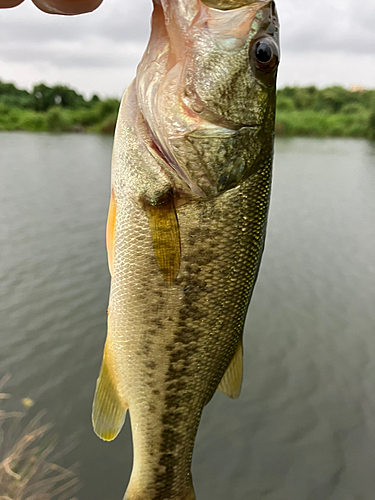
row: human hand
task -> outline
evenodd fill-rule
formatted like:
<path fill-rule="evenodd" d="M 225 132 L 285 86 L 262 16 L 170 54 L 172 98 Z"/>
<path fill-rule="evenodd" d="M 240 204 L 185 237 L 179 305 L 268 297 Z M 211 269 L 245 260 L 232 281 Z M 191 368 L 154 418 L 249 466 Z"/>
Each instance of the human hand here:
<path fill-rule="evenodd" d="M 35 5 L 40 9 L 45 12 L 53 14 L 74 15 L 94 11 L 102 2 L 102 0 L 32 0 Z M 0 0 L 0 8 L 9 8 L 14 7 L 22 3 L 24 0 Z"/>

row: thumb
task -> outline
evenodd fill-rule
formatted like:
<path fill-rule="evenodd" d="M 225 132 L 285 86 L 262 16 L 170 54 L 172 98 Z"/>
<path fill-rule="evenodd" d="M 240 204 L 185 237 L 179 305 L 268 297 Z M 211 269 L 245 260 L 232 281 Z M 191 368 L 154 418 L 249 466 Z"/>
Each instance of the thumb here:
<path fill-rule="evenodd" d="M 102 0 L 33 0 L 33 3 L 41 10 L 48 13 L 55 14 L 71 15 L 80 14 L 93 11 L 102 3 Z M 20 4 L 24 0 L 0 0 L 0 8 L 11 8 Z"/>

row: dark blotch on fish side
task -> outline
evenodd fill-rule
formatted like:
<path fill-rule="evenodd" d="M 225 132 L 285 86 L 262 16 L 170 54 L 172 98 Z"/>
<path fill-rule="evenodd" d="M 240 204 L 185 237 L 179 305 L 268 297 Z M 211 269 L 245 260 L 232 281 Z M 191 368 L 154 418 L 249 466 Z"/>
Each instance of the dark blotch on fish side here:
<path fill-rule="evenodd" d="M 156 366 L 156 363 L 154 361 L 150 360 L 146 363 L 146 367 L 150 369 L 151 370 L 155 370 Z"/>
<path fill-rule="evenodd" d="M 182 444 L 184 436 L 184 423 L 183 416 L 192 398 L 191 378 L 195 375 L 189 361 L 197 351 L 199 336 L 199 330 L 193 327 L 189 321 L 193 317 L 195 322 L 204 316 L 198 305 L 201 297 L 206 291 L 207 284 L 199 279 L 200 267 L 209 264 L 215 256 L 211 248 L 205 251 L 199 250 L 194 251 L 195 241 L 204 241 L 212 236 L 207 228 L 202 228 L 191 231 L 188 239 L 186 252 L 183 258 L 183 264 L 181 268 L 178 285 L 183 291 L 180 310 L 178 312 L 178 319 L 173 341 L 167 348 L 170 352 L 169 365 L 166 375 L 166 392 L 164 402 L 165 409 L 162 415 L 163 432 L 159 450 L 160 456 L 158 466 L 155 470 L 156 476 L 156 486 L 155 499 L 173 497 L 172 487 L 175 470 L 176 458 L 175 454 L 177 446 Z M 184 407 L 185 411 L 179 410 Z"/>

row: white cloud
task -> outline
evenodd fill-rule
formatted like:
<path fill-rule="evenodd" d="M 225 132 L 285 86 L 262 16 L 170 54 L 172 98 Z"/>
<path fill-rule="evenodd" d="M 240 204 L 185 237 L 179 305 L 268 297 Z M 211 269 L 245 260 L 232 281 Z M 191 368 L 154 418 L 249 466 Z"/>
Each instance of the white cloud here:
<path fill-rule="evenodd" d="M 284 49 L 293 52 L 306 52 L 318 50 L 323 53 L 339 52 L 375 55 L 375 36 L 374 32 L 375 20 L 375 3 L 371 0 L 361 0 L 361 8 L 358 7 L 358 1 L 352 0 L 316 0 L 312 3 L 299 0 L 280 0 L 279 5 Z"/>
<path fill-rule="evenodd" d="M 133 77 L 147 42 L 152 0 L 104 0 L 102 6 L 91 14 L 73 17 L 50 16 L 39 11 L 27 1 L 17 8 L 9 10 L 0 10 L 0 79 L 15 82 L 24 87 L 30 87 L 37 82 L 44 81 L 49 84 L 60 82 L 71 85 L 88 95 L 94 93 L 120 96 Z M 282 62 L 280 70 L 279 85 L 294 84 L 315 84 L 319 86 L 334 84 L 349 85 L 355 83 L 370 87 L 375 87 L 375 34 L 375 0 L 349 0 L 277 0 L 281 24 L 282 46 Z"/>
<path fill-rule="evenodd" d="M 297 85 L 301 86 L 314 85 L 321 87 L 335 85 L 342 85 L 348 87 L 358 84 L 367 88 L 375 88 L 375 65 L 373 62 L 374 57 L 369 55 L 362 55 L 360 56 L 348 54 L 344 52 L 332 53 L 325 55 L 318 51 L 310 51 L 307 53 L 297 52 L 284 52 L 282 56 L 282 62 L 280 66 L 278 80 L 278 86 L 283 87 L 287 85 Z"/>
<path fill-rule="evenodd" d="M 282 59 L 279 74 L 279 86 L 292 85 L 307 85 L 314 84 L 320 87 L 337 84 L 348 86 L 356 84 L 371 88 L 375 88 L 375 2 L 371 0 L 361 0 L 360 7 L 358 0 L 316 0 L 309 2 L 298 0 L 279 0 L 278 5 L 281 24 L 282 50 Z"/>

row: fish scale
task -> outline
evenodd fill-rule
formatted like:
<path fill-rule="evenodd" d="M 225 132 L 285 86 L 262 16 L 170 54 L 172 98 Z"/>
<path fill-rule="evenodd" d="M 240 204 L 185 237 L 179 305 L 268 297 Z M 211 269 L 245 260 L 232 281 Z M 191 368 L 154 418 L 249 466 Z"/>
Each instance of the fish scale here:
<path fill-rule="evenodd" d="M 126 500 L 195 500 L 190 469 L 195 437 L 203 409 L 218 388 L 232 398 L 238 397 L 242 379 L 242 339 L 245 316 L 257 277 L 264 245 L 271 185 L 275 102 L 275 82 L 278 59 L 274 2 L 264 1 L 239 7 L 249 25 L 227 49 L 237 51 L 233 69 L 224 72 L 220 86 L 225 112 L 217 107 L 218 95 L 210 95 L 209 88 L 215 93 L 220 74 L 204 73 L 213 59 L 210 50 L 215 47 L 214 60 L 219 57 L 217 39 L 230 26 L 232 38 L 236 36 L 233 26 L 239 15 L 238 9 L 219 12 L 198 2 L 185 9 L 168 11 L 169 1 L 163 0 L 162 5 L 156 2 L 150 44 L 134 81 L 124 95 L 118 116 L 112 164 L 112 192 L 107 229 L 107 247 L 112 278 L 108 315 L 108 331 L 93 409 L 94 430 L 105 440 L 113 440 L 122 427 L 128 408 L 131 418 L 134 452 L 133 470 L 125 496 Z M 253 46 L 258 37 L 269 45 L 274 58 L 265 64 L 255 59 Z M 211 37 L 206 56 L 199 42 L 196 56 L 194 49 L 199 26 L 205 30 L 203 40 Z M 149 75 L 157 60 L 158 47 L 162 55 L 158 77 Z M 177 93 L 163 109 L 159 103 L 167 103 L 165 92 L 173 87 Z M 199 94 L 203 80 L 215 83 Z M 191 69 L 200 73 L 194 84 Z M 193 107 L 201 102 L 201 112 L 196 114 Z M 246 81 L 246 89 L 238 90 L 240 81 Z M 248 111 L 243 106 L 243 98 L 249 99 Z M 230 61 L 228 54 L 223 54 L 222 61 Z M 234 102 L 240 96 L 238 108 Z"/>
<path fill-rule="evenodd" d="M 132 480 L 143 485 L 142 490 L 150 488 L 153 498 L 178 498 L 190 470 L 190 461 L 199 417 L 204 405 L 212 396 L 240 340 L 246 308 L 258 269 L 259 253 L 262 249 L 270 182 L 264 182 L 264 177 L 271 174 L 269 169 L 213 202 L 207 207 L 204 203 L 182 207 L 177 213 L 183 231 L 180 239 L 186 242 L 182 250 L 183 258 L 177 283 L 171 288 L 161 282 L 152 296 L 151 290 L 141 296 L 134 296 L 131 304 L 127 303 L 128 321 L 121 335 L 127 338 L 128 363 L 124 362 L 120 352 L 117 369 L 133 375 L 138 381 L 129 380 L 130 389 L 125 388 L 132 420 L 138 422 L 134 447 L 141 442 L 140 455 L 134 458 L 142 463 L 140 475 Z M 144 277 L 147 281 L 152 274 L 158 275 L 157 261 L 151 262 L 146 256 L 144 266 L 147 270 Z M 133 317 L 140 317 L 147 311 L 147 323 L 132 336 Z M 215 245 L 219 235 L 223 240 L 233 240 L 230 253 L 227 246 Z M 168 308 L 170 320 L 155 323 Z M 114 303 L 125 299 L 115 291 L 111 298 Z M 125 222 L 124 241 L 133 238 Z M 129 288 L 133 288 L 134 273 L 127 276 Z M 144 221 L 144 239 L 148 237 L 148 223 Z M 154 314 L 149 308 L 150 297 L 156 306 Z M 149 369 L 147 365 L 149 358 L 156 364 Z M 236 272 L 236 268 L 248 270 L 245 274 Z M 199 220 L 200 230 L 196 229 L 195 220 Z M 213 277 L 214 269 L 219 269 L 220 273 Z M 176 296 L 180 307 L 175 311 Z M 153 387 L 162 392 L 154 395 Z M 171 331 L 165 342 L 167 328 Z M 264 209 L 259 211 L 260 199 Z M 145 350 L 138 350 L 143 343 Z M 133 476 L 138 471 L 135 465 Z M 139 281 L 134 286 L 139 288 Z M 163 373 L 160 377 L 160 366 Z"/>

